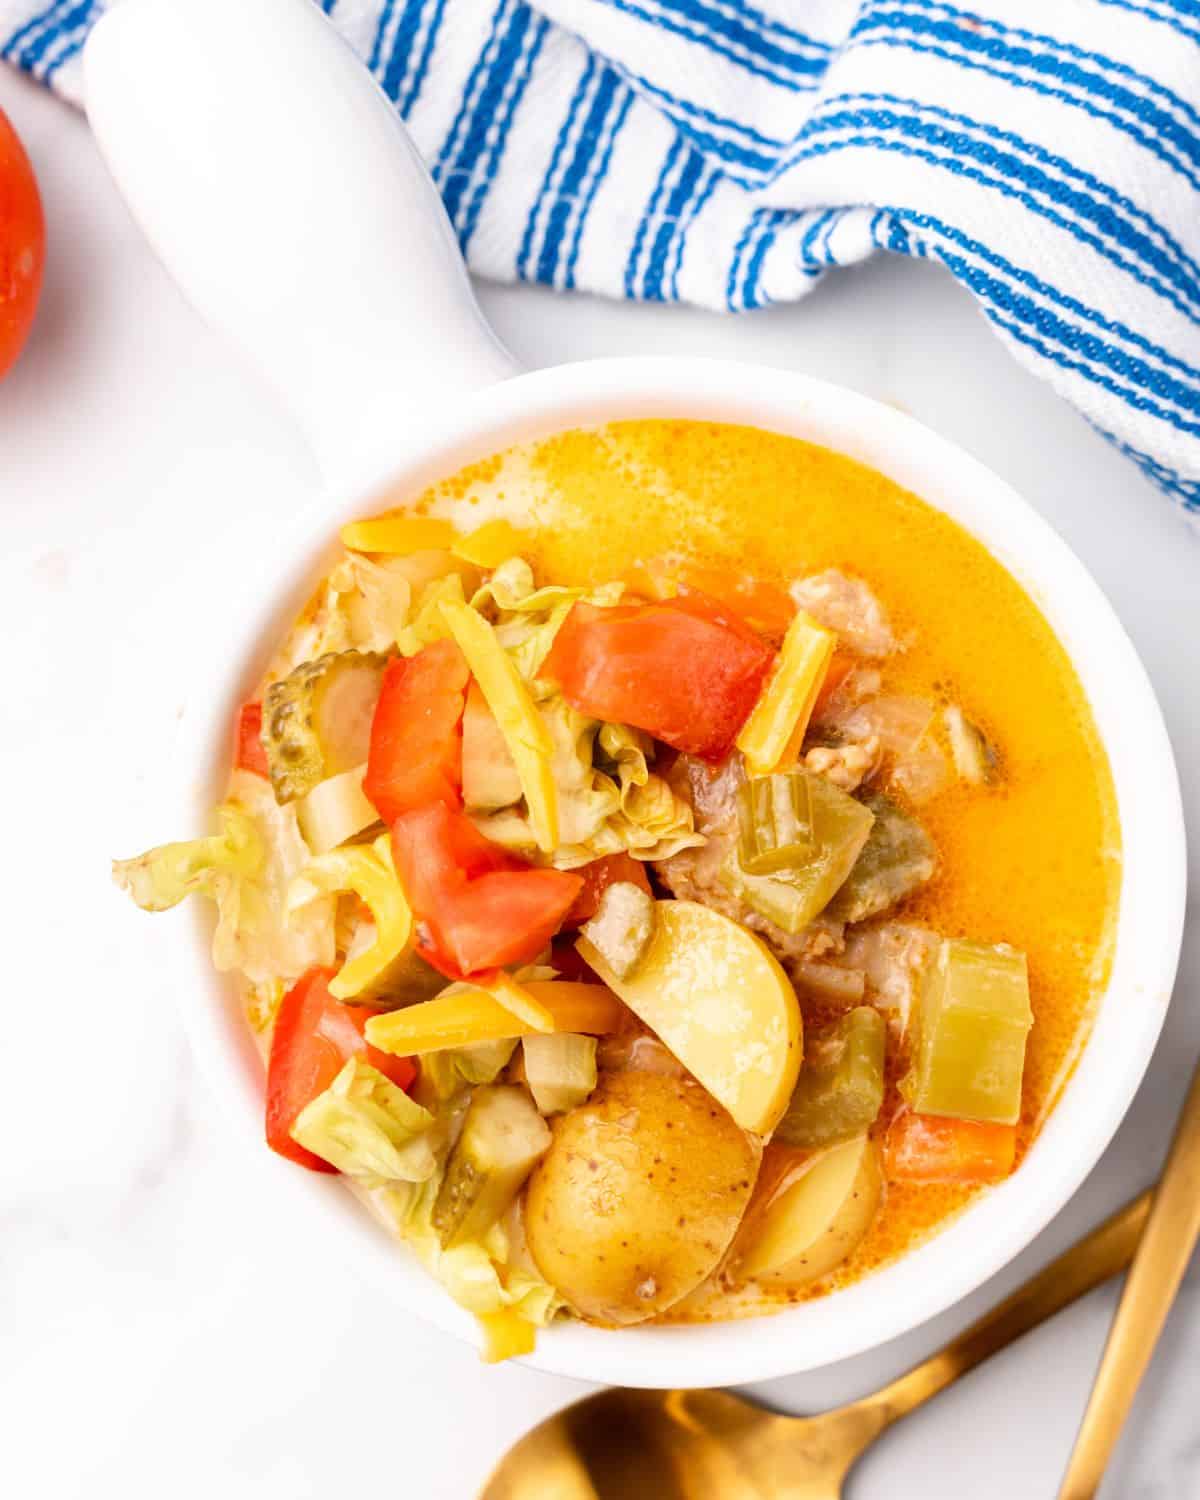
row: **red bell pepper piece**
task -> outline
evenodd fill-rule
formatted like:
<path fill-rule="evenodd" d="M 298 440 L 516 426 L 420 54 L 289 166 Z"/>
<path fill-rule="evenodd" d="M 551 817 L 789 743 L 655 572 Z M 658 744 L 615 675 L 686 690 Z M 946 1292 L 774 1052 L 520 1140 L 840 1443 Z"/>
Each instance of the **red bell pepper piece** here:
<path fill-rule="evenodd" d="M 316 968 L 305 974 L 282 1000 L 276 1020 L 268 1064 L 266 1114 L 266 1140 L 275 1152 L 312 1170 L 330 1173 L 337 1169 L 293 1140 L 289 1131 L 304 1107 L 328 1088 L 349 1058 L 359 1054 L 399 1087 L 408 1090 L 418 1073 L 414 1060 L 385 1053 L 367 1044 L 364 1033 L 367 1020 L 381 1011 L 374 1007 L 344 1005 L 330 996 L 327 985 L 334 971 Z"/>
<path fill-rule="evenodd" d="M 454 809 L 461 806 L 462 756 L 462 719 L 470 670 L 458 646 L 449 639 L 435 642 L 411 658 L 393 658 L 386 667 L 372 724 L 364 791 L 385 821 L 391 822 L 414 809 L 437 802 Z"/>
<path fill-rule="evenodd" d="M 392 833 L 396 869 L 423 934 L 417 951 L 442 972 L 455 979 L 531 960 L 548 944 L 584 884 L 579 875 L 528 866 L 482 836 L 464 814 L 436 804 L 404 815 L 394 823 Z"/>
<path fill-rule="evenodd" d="M 771 649 L 735 612 L 694 591 L 653 604 L 603 608 L 577 603 L 564 621 L 543 667 L 542 676 L 558 682 L 569 704 L 590 716 L 643 729 L 674 748 L 716 762 L 729 753 L 737 733 L 754 706 L 775 656 Z"/>

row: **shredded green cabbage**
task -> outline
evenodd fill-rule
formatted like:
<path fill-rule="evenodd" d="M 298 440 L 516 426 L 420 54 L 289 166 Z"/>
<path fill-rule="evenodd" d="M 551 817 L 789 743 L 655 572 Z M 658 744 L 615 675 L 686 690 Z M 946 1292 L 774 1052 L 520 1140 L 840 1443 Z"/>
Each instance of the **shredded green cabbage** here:
<path fill-rule="evenodd" d="M 286 891 L 311 857 L 298 828 L 294 806 L 279 807 L 267 782 L 249 772 L 234 772 L 227 800 L 217 809 L 220 834 L 160 846 L 136 858 L 113 863 L 114 880 L 145 911 L 163 911 L 176 905 L 190 894 L 206 895 L 216 902 L 217 922 L 212 942 L 213 963 L 221 971 L 240 970 L 251 985 L 269 985 L 274 981 L 292 982 L 314 966 L 331 966 L 336 956 L 334 933 L 335 902 L 331 896 L 312 901 L 297 918 L 287 919 Z"/>
<path fill-rule="evenodd" d="M 430 1133 L 435 1117 L 375 1068 L 356 1055 L 347 1062 L 330 1086 L 302 1110 L 291 1129 L 293 1139 L 349 1176 L 369 1182 L 427 1182 L 439 1169 Z"/>
<path fill-rule="evenodd" d="M 437 1186 L 433 1181 L 419 1185 L 386 1187 L 371 1195 L 371 1200 L 397 1234 L 411 1246 L 421 1262 L 458 1304 L 479 1317 L 510 1308 L 536 1327 L 545 1327 L 566 1304 L 553 1288 L 523 1263 L 509 1231 L 499 1222 L 478 1241 L 465 1242 L 443 1251 L 431 1221 Z"/>

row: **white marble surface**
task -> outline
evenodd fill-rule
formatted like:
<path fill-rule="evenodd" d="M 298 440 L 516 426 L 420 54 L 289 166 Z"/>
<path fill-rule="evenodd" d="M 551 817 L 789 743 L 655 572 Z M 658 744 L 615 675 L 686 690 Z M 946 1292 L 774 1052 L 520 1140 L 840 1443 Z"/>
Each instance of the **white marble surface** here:
<path fill-rule="evenodd" d="M 221 1127 L 195 1077 L 176 1012 L 189 998 L 163 992 L 159 951 L 168 934 L 124 906 L 107 884 L 106 858 L 177 833 L 169 776 L 154 768 L 162 699 L 138 674 L 139 642 L 172 629 L 171 616 L 147 605 L 184 554 L 234 538 L 245 506 L 289 506 L 315 493 L 316 475 L 288 422 L 179 301 L 116 202 L 80 120 L 24 82 L 0 72 L 0 103 L 23 132 L 43 182 L 52 246 L 43 311 L 28 356 L 0 390 L 1 595 L 5 655 L 3 896 L 8 938 L 0 1125 L 0 1485 L 13 1497 L 173 1496 L 292 1500 L 362 1493 L 467 1500 L 500 1452 L 529 1424 L 581 1393 L 577 1385 L 519 1368 L 485 1369 L 468 1350 L 419 1325 L 397 1327 L 338 1273 L 255 1160 Z M 1144 656 L 1167 713 L 1193 821 L 1200 803 L 1200 541 L 1136 472 L 1055 398 L 1013 366 L 966 298 L 932 267 L 888 260 L 829 283 L 806 305 L 728 321 L 701 314 L 567 301 L 528 289 L 483 288 L 482 302 L 504 338 L 529 365 L 639 349 L 734 354 L 819 373 L 902 405 L 964 445 L 1020 487 L 1067 537 L 1109 593 Z M 852 1500 L 1051 1497 L 1071 1442 L 1116 1296 L 1106 1288 L 912 1416 L 870 1454 L 848 1487 Z M 1183 967 L 1163 1045 L 1119 1138 L 1074 1203 L 1015 1265 L 963 1306 L 892 1346 L 833 1370 L 769 1384 L 756 1393 L 782 1409 L 812 1411 L 871 1388 L 932 1348 L 1152 1178 L 1200 1043 L 1200 927 L 1193 907 Z M 1194 1266 L 1103 1493 L 1112 1500 L 1177 1500 L 1200 1495 L 1200 1274 Z"/>

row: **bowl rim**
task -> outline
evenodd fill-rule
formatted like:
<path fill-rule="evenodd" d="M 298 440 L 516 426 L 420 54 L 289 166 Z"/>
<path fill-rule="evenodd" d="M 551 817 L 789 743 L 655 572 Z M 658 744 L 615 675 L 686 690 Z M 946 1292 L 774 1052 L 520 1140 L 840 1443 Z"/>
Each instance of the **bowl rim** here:
<path fill-rule="evenodd" d="M 742 1384 L 820 1368 L 879 1346 L 925 1322 L 980 1286 L 1027 1246 L 1066 1203 L 1106 1149 L 1145 1073 L 1165 1018 L 1182 938 L 1186 892 L 1186 856 L 1182 801 L 1171 744 L 1146 671 L 1105 595 L 1057 533 L 1012 487 L 962 450 L 901 411 L 814 377 L 742 361 L 633 355 L 581 362 L 521 374 L 417 419 L 398 433 L 391 463 L 365 465 L 354 481 L 281 522 L 279 514 L 247 520 L 223 581 L 220 620 L 188 642 L 175 664 L 185 692 L 169 768 L 172 800 L 188 784 L 198 825 L 221 792 L 232 712 L 262 671 L 268 653 L 328 563 L 339 525 L 516 443 L 613 420 L 660 417 L 744 424 L 822 444 L 878 470 L 965 526 L 1024 586 L 1065 648 L 1088 697 L 1112 771 L 1123 843 L 1123 872 L 1111 975 L 1075 1071 L 1020 1169 L 917 1249 L 845 1289 L 767 1316 L 715 1324 L 603 1330 L 572 1322 L 553 1324 L 524 1363 L 547 1373 L 629 1386 L 690 1388 Z M 229 983 L 211 969 L 208 923 L 199 917 L 167 962 L 200 1070 L 235 1128 L 261 1151 L 262 1067 Z M 326 1195 L 310 1212 L 341 1219 L 343 1252 L 388 1298 L 448 1333 L 477 1344 L 475 1324 L 334 1180 L 294 1171 L 280 1160 L 272 1165 L 294 1194 Z M 192 581 L 171 580 L 172 598 L 211 598 L 211 577 L 199 563 Z M 265 598 L 259 556 L 286 558 L 279 582 Z M 195 990 L 206 983 L 212 1003 L 195 1004 Z"/>

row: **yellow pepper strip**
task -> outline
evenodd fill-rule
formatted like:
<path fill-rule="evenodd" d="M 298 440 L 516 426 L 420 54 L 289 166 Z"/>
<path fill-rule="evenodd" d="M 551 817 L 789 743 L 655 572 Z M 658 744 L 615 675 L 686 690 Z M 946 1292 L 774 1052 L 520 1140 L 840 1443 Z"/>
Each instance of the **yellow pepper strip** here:
<path fill-rule="evenodd" d="M 443 600 L 440 605 L 441 615 L 456 640 L 509 747 L 527 805 L 530 825 L 539 849 L 548 854 L 556 848 L 559 836 L 558 799 L 552 768 L 553 745 L 548 730 L 513 660 L 499 643 L 490 624 L 474 608 L 451 600 Z"/>
<path fill-rule="evenodd" d="M 288 894 L 289 910 L 304 904 L 318 894 L 353 892 L 369 907 L 375 924 L 375 940 L 368 949 L 346 962 L 328 986 L 333 998 L 345 1001 L 358 995 L 384 973 L 405 950 L 413 933 L 411 911 L 393 866 L 389 835 L 383 834 L 371 844 L 336 849 L 314 858 L 293 884 Z"/>
<path fill-rule="evenodd" d="M 756 705 L 736 739 L 737 748 L 743 752 L 751 776 L 766 776 L 780 769 L 798 751 L 836 645 L 836 633 L 827 630 L 802 611 L 795 616 L 786 633 L 776 664 Z"/>
<path fill-rule="evenodd" d="M 482 1357 L 485 1363 L 497 1363 L 513 1357 L 519 1357 L 533 1353 L 536 1345 L 536 1326 L 513 1308 L 502 1308 L 492 1313 L 476 1314 L 482 1334 Z"/>
<path fill-rule="evenodd" d="M 369 553 L 406 555 L 421 551 L 450 549 L 459 539 L 456 529 L 447 521 L 411 515 L 392 514 L 347 524 L 341 531 L 341 541 L 351 550 Z"/>
<path fill-rule="evenodd" d="M 531 981 L 522 986 L 505 973 L 456 987 L 428 1001 L 370 1018 L 365 1029 L 368 1042 L 381 1050 L 399 1055 L 416 1055 L 547 1032 L 604 1034 L 618 1029 L 625 1009 L 605 986 L 562 981 Z"/>
<path fill-rule="evenodd" d="M 527 993 L 544 1006 L 553 1015 L 553 1032 L 604 1035 L 618 1031 L 627 1015 L 626 1007 L 606 985 L 557 979 L 553 981 L 527 981 L 524 987 Z"/>
<path fill-rule="evenodd" d="M 521 531 L 505 520 L 495 520 L 482 525 L 467 535 L 453 542 L 450 548 L 454 555 L 481 568 L 492 569 L 514 556 L 530 551 L 532 539 L 529 533 Z"/>
<path fill-rule="evenodd" d="M 522 1023 L 522 1033 L 550 1033 L 556 1029 L 554 1016 L 550 1009 L 526 988 L 502 969 L 486 977 L 480 976 L 471 982 L 488 993 Z"/>

